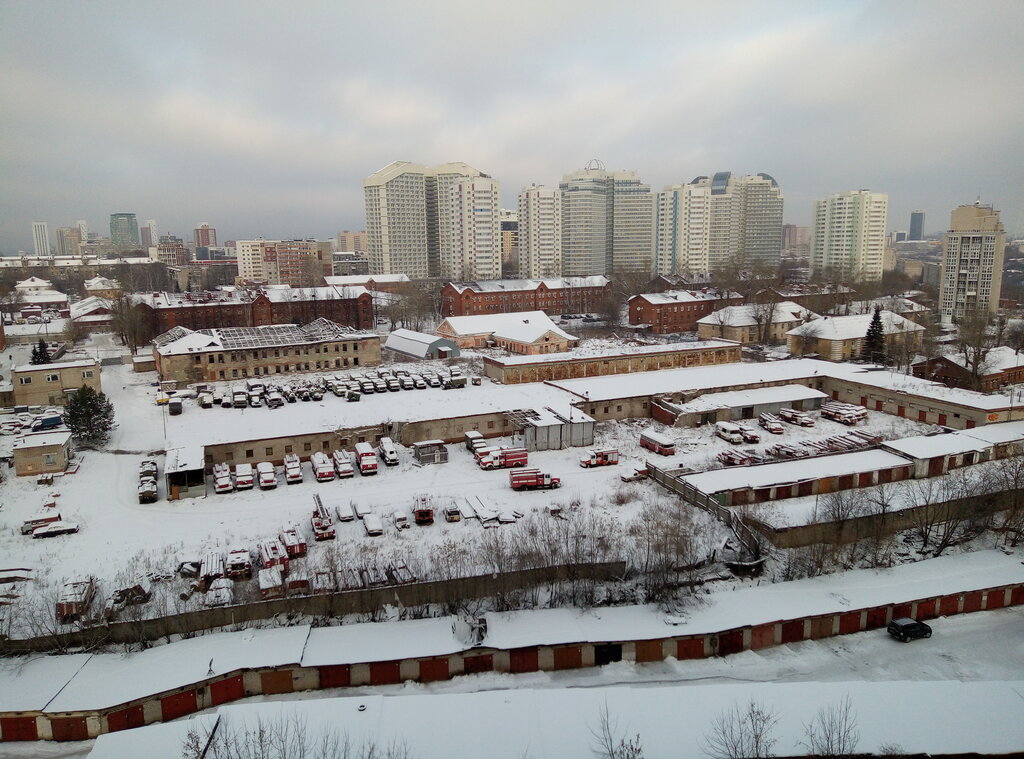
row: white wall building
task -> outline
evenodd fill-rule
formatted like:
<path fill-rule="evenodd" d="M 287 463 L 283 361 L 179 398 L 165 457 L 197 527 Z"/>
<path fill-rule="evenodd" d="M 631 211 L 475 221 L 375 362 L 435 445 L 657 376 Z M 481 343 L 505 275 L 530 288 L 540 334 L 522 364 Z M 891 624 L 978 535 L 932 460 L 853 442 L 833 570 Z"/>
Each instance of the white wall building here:
<path fill-rule="evenodd" d="M 560 276 L 562 272 L 562 224 L 561 193 L 559 189 L 533 185 L 522 190 L 518 198 L 519 246 L 519 277 L 524 278 L 547 278 Z"/>
<path fill-rule="evenodd" d="M 653 271 L 653 196 L 648 185 L 642 183 L 637 173 L 632 171 L 606 171 L 601 161 L 591 161 L 584 169 L 564 176 L 560 184 L 562 195 L 562 273 L 567 276 L 584 276 L 610 273 L 616 270 L 649 272 Z"/>
<path fill-rule="evenodd" d="M 499 279 L 501 275 L 500 187 L 498 182 L 488 177 L 460 177 L 450 182 L 448 209 L 447 231 L 442 237 L 441 258 L 441 276 L 453 281 L 463 281 L 481 279 Z"/>
<path fill-rule="evenodd" d="M 948 323 L 966 316 L 975 311 L 993 313 L 997 310 L 1000 296 L 1006 237 L 997 209 L 977 203 L 970 205 L 962 205 L 952 211 L 950 226 L 944 237 L 939 303 L 939 315 L 941 320 Z"/>
<path fill-rule="evenodd" d="M 363 179 L 366 220 L 367 252 L 370 274 L 408 274 L 413 280 L 440 275 L 440 252 L 452 230 L 449 225 L 451 188 L 459 178 L 482 176 L 481 172 L 461 162 L 451 163 L 430 167 L 405 161 L 397 161 Z"/>
<path fill-rule="evenodd" d="M 810 263 L 812 273 L 836 277 L 844 281 L 878 281 L 882 278 L 887 219 L 888 196 L 883 193 L 874 193 L 868 190 L 854 190 L 831 195 L 814 203 L 814 216 L 811 234 Z"/>
<path fill-rule="evenodd" d="M 672 185 L 658 193 L 656 206 L 655 229 L 655 265 L 658 274 L 702 273 L 709 271 L 710 189 L 707 185 L 690 183 L 686 185 Z"/>
<path fill-rule="evenodd" d="M 49 240 L 48 223 L 44 221 L 42 222 L 32 222 L 32 229 L 35 256 L 46 257 L 51 255 Z"/>

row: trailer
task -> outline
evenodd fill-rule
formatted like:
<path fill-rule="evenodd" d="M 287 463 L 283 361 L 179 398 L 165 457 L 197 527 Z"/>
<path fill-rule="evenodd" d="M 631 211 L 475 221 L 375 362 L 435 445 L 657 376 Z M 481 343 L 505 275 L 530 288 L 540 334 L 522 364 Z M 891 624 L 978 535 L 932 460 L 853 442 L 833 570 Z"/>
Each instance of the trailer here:
<path fill-rule="evenodd" d="M 280 540 L 276 538 L 260 541 L 259 547 L 260 563 L 263 568 L 279 567 L 286 574 L 289 562 L 289 556 Z"/>
<path fill-rule="evenodd" d="M 311 519 L 314 538 L 317 541 L 334 539 L 336 534 L 335 531 L 334 521 L 329 510 L 323 503 L 319 494 L 313 494 L 314 508 Z"/>
<path fill-rule="evenodd" d="M 361 475 L 367 476 L 376 474 L 378 469 L 378 462 L 377 457 L 369 443 L 361 442 L 356 444 L 355 449 L 357 462 L 359 469 Z"/>
<path fill-rule="evenodd" d="M 821 416 L 850 426 L 853 426 L 867 417 L 867 410 L 862 406 L 836 401 L 827 401 L 821 405 Z"/>
<path fill-rule="evenodd" d="M 90 576 L 84 580 L 65 583 L 55 606 L 56 619 L 59 623 L 64 624 L 77 620 L 87 613 L 95 594 L 95 580 Z"/>
<path fill-rule="evenodd" d="M 225 573 L 228 578 L 235 579 L 250 579 L 252 576 L 252 563 L 250 553 L 248 549 L 240 548 L 229 550 L 225 564 Z"/>
<path fill-rule="evenodd" d="M 286 484 L 297 484 L 303 482 L 303 476 L 300 458 L 295 454 L 288 454 L 284 456 L 283 464 L 284 462 Z"/>
<path fill-rule="evenodd" d="M 652 430 L 645 430 L 640 434 L 639 441 L 640 446 L 660 455 L 672 456 L 676 454 L 675 442 L 667 436 Z"/>
<path fill-rule="evenodd" d="M 351 460 L 351 456 L 346 450 L 338 449 L 333 452 L 332 459 L 335 470 L 339 479 L 353 477 L 354 475 L 354 469 Z"/>
<path fill-rule="evenodd" d="M 619 453 L 617 449 L 611 448 L 606 449 L 598 449 L 587 451 L 586 456 L 580 459 L 580 467 L 587 468 L 614 465 L 619 464 Z"/>
<path fill-rule="evenodd" d="M 319 451 L 312 454 L 310 461 L 315 479 L 319 482 L 333 481 L 336 475 L 334 466 L 330 458 L 324 453 Z"/>
<path fill-rule="evenodd" d="M 293 526 L 285 529 L 281 532 L 279 538 L 284 547 L 289 559 L 299 558 L 306 555 L 307 551 L 307 544 L 304 538 L 302 538 L 297 527 Z"/>
<path fill-rule="evenodd" d="M 510 472 L 509 480 L 511 488 L 518 491 L 521 490 L 546 489 L 558 488 L 561 484 L 560 479 L 538 469 L 533 468 Z"/>
<path fill-rule="evenodd" d="M 508 448 L 485 448 L 477 453 L 477 462 L 481 469 L 488 470 L 498 468 L 510 468 L 527 466 L 528 460 L 528 451 L 521 447 Z"/>
<path fill-rule="evenodd" d="M 201 561 L 198 580 L 200 585 L 200 589 L 204 591 L 208 590 L 214 580 L 220 579 L 226 577 L 226 568 L 223 554 L 219 552 L 208 552 Z"/>

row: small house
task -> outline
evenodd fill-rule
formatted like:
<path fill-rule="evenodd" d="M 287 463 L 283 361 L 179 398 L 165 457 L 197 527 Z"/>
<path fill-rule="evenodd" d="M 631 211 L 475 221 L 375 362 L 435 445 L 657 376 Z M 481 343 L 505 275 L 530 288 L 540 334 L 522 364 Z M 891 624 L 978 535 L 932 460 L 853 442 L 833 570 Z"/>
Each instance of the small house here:
<path fill-rule="evenodd" d="M 27 434 L 15 440 L 13 447 L 15 469 L 17 476 L 28 476 L 49 473 L 63 473 L 73 455 L 71 447 L 71 432 L 62 430 Z"/>
<path fill-rule="evenodd" d="M 166 453 L 165 474 L 168 500 L 178 500 L 184 498 L 202 497 L 206 495 L 205 455 L 202 446 L 169 448 Z"/>
<path fill-rule="evenodd" d="M 452 317 L 446 318 L 438 327 L 434 334 L 451 339 L 459 348 L 500 347 L 514 353 L 529 355 L 563 352 L 579 345 L 579 338 L 569 334 L 559 328 L 544 311 L 531 311 L 509 313 Z"/>
<path fill-rule="evenodd" d="M 396 329 L 389 334 L 383 347 L 403 356 L 425 360 L 455 358 L 460 355 L 459 348 L 452 339 L 405 329 Z"/>
<path fill-rule="evenodd" d="M 790 353 L 796 357 L 814 353 L 824 360 L 843 361 L 859 358 L 864 340 L 874 315 L 869 314 L 833 317 L 825 316 L 787 331 L 787 346 Z M 925 328 L 895 313 L 883 310 L 879 312 L 883 331 L 886 354 L 893 354 L 903 350 L 909 351 L 916 350 L 920 345 Z"/>

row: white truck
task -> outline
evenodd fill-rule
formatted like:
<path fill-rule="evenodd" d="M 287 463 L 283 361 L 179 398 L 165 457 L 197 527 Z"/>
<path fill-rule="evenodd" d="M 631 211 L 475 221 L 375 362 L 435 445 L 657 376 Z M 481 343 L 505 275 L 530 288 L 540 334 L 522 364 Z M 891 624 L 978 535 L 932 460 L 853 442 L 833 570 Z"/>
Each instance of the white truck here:
<path fill-rule="evenodd" d="M 398 465 L 399 461 L 398 453 L 393 441 L 390 437 L 382 437 L 378 444 L 378 449 L 381 459 L 385 465 L 390 466 Z"/>

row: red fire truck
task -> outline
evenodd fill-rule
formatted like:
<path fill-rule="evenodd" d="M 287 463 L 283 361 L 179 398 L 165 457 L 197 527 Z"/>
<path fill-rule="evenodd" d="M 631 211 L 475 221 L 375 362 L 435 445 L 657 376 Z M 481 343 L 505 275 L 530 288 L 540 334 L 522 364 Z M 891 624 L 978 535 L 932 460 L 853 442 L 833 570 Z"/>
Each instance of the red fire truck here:
<path fill-rule="evenodd" d="M 542 472 L 538 469 L 522 469 L 522 470 L 510 472 L 510 485 L 515 490 L 547 489 L 560 487 L 561 482 L 559 478 L 553 476 L 549 473 Z"/>
<path fill-rule="evenodd" d="M 477 451 L 477 462 L 481 469 L 490 470 L 488 469 L 522 467 L 528 463 L 528 453 L 525 448 L 518 447 L 514 448 L 485 448 Z"/>

